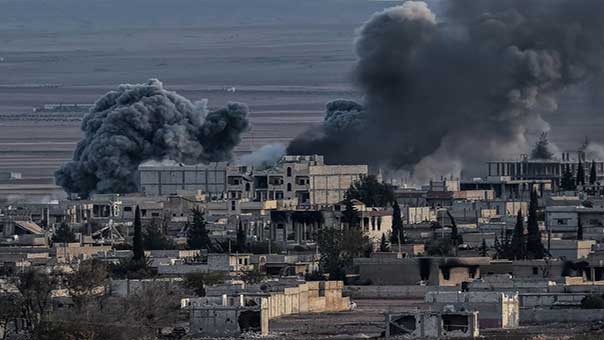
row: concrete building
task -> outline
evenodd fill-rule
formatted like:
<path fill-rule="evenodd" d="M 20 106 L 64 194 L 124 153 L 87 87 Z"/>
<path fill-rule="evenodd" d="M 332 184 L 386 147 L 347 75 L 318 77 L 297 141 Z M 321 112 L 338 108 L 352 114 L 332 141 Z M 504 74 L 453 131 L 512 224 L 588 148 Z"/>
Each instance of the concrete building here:
<path fill-rule="evenodd" d="M 180 191 L 187 191 L 194 192 L 200 190 L 212 198 L 222 198 L 227 189 L 226 183 L 227 163 L 221 162 L 204 165 L 186 165 L 182 164 L 169 166 L 151 163 L 143 164 L 139 166 L 139 189 L 146 194 L 151 195 L 163 195 L 176 194 Z"/>
<path fill-rule="evenodd" d="M 386 326 L 385 337 L 397 339 L 432 339 L 455 338 L 477 338 L 479 335 L 478 312 L 456 311 L 424 311 L 416 310 L 414 311 L 391 313 L 386 314 Z"/>
<path fill-rule="evenodd" d="M 421 282 L 424 284 L 438 286 L 456 286 L 466 281 L 470 281 L 481 276 L 481 267 L 490 263 L 490 258 L 482 257 L 452 258 L 421 257 L 407 258 L 397 258 L 377 256 L 373 256 L 369 258 L 354 258 L 354 265 L 358 267 L 360 278 L 369 280 L 375 285 L 416 285 Z"/>
<path fill-rule="evenodd" d="M 549 250 L 551 257 L 556 258 L 575 261 L 579 259 L 584 259 L 592 252 L 592 248 L 596 245 L 596 241 L 592 240 L 568 240 L 552 239 L 547 242 L 546 246 L 549 246 Z"/>
<path fill-rule="evenodd" d="M 490 175 L 485 178 L 476 178 L 468 180 L 462 180 L 460 186 L 462 191 L 486 191 L 485 195 L 501 199 L 529 199 L 531 190 L 534 189 L 543 194 L 553 190 L 553 181 L 550 179 L 529 179 L 515 178 L 511 176 L 504 176 Z"/>
<path fill-rule="evenodd" d="M 221 163 L 214 163 L 207 165 L 183 165 L 171 166 L 152 164 L 147 164 L 139 166 L 139 181 L 140 191 L 153 196 L 174 194 L 184 191 L 200 191 L 204 193 L 208 200 L 227 199 L 232 201 L 243 199 L 260 202 L 271 200 L 295 200 L 298 205 L 309 206 L 323 206 L 333 204 L 343 200 L 345 192 L 353 182 L 368 174 L 368 165 L 328 165 L 324 164 L 323 156 L 317 155 L 307 156 L 283 156 L 276 165 L 267 169 Z"/>
<path fill-rule="evenodd" d="M 520 306 L 518 294 L 509 294 L 498 292 L 428 292 L 425 297 L 425 302 L 430 305 L 433 310 L 442 310 L 448 306 L 454 306 L 455 310 L 465 310 L 478 311 L 479 315 L 478 319 L 480 328 L 515 328 L 519 327 Z"/>
<path fill-rule="evenodd" d="M 604 241 L 604 208 L 600 207 L 589 208 L 582 206 L 548 206 L 545 210 L 545 222 L 546 226 L 552 233 L 565 239 L 573 239 L 577 237 L 577 231 L 580 219 L 583 231 L 583 238 L 599 241 Z"/>
<path fill-rule="evenodd" d="M 560 184 L 560 181 L 565 170 L 568 166 L 572 173 L 576 173 L 579 161 L 583 164 L 583 167 L 588 174 L 591 167 L 591 160 L 587 161 L 584 153 L 578 152 L 575 154 L 567 153 L 563 153 L 562 159 L 542 160 L 536 160 L 530 159 L 525 155 L 520 160 L 510 161 L 491 161 L 487 163 L 488 171 L 488 176 L 505 176 L 515 180 L 550 180 L 556 189 Z M 595 160 L 596 172 L 599 180 L 604 179 L 604 161 Z"/>

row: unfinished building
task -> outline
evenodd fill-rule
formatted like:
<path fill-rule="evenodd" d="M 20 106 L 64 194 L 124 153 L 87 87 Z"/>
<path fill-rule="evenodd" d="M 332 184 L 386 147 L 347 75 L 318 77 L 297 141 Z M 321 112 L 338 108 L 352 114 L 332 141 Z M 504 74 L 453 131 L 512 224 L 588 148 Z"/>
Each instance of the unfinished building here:
<path fill-rule="evenodd" d="M 386 338 L 423 339 L 428 338 L 439 339 L 451 337 L 456 338 L 479 337 L 478 312 L 456 311 L 422 311 L 416 310 L 407 312 L 386 314 L 386 329 L 385 334 Z"/>

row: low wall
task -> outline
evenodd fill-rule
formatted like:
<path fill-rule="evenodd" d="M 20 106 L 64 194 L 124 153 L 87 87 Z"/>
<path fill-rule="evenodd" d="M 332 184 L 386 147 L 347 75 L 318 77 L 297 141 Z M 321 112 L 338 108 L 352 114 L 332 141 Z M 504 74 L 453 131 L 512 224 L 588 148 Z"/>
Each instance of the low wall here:
<path fill-rule="evenodd" d="M 323 282 L 309 282 L 296 286 L 298 287 L 285 288 L 282 293 L 275 293 L 262 299 L 261 306 L 261 322 L 262 334 L 268 334 L 268 322 L 272 319 L 287 315 L 293 314 L 313 312 L 317 313 L 322 312 L 333 312 L 349 310 L 350 302 L 349 298 L 342 296 L 343 281 L 325 281 Z"/>
<path fill-rule="evenodd" d="M 456 287 L 420 286 L 418 285 L 371 285 L 367 286 L 345 286 L 343 291 L 344 295 L 354 299 L 423 299 L 428 292 L 436 291 L 449 292 L 456 292 L 460 288 Z"/>
<path fill-rule="evenodd" d="M 580 306 L 582 300 L 589 294 L 583 293 L 525 293 L 519 294 L 520 304 L 521 308 L 557 307 L 576 307 Z"/>
<path fill-rule="evenodd" d="M 604 320 L 604 309 L 592 309 L 588 310 L 582 309 L 520 309 L 520 320 L 521 325 L 548 324 L 551 323 L 566 323 L 589 322 Z"/>

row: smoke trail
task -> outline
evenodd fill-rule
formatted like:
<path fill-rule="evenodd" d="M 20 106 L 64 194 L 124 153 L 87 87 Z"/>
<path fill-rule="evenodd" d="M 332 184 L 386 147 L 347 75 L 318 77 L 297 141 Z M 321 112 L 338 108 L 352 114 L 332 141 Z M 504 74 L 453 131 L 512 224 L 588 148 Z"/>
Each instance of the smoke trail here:
<path fill-rule="evenodd" d="M 358 58 L 354 73 L 355 82 L 365 95 L 360 111 L 364 112 L 364 124 L 331 131 L 328 118 L 320 130 L 305 133 L 292 141 L 288 148 L 289 153 L 323 153 L 329 161 L 352 163 L 361 162 L 415 170 L 420 177 L 447 167 L 463 164 L 464 171 L 478 168 L 487 159 L 495 155 L 499 158 L 514 157 L 521 153 L 527 153 L 537 136 L 550 128 L 545 115 L 557 109 L 558 95 L 569 86 L 599 78 L 604 65 L 604 23 L 599 16 L 604 8 L 604 2 L 599 0 L 482 0 L 452 0 L 445 3 L 447 8 L 444 20 L 438 20 L 424 2 L 411 1 L 375 14 L 358 30 L 354 49 Z"/>
<path fill-rule="evenodd" d="M 143 161 L 169 159 L 188 164 L 226 160 L 232 157 L 232 149 L 239 143 L 241 134 L 250 127 L 247 119 L 248 109 L 244 104 L 229 103 L 226 108 L 207 113 L 206 101 L 192 102 L 176 93 L 165 90 L 159 80 L 153 79 L 145 84 L 123 85 L 101 97 L 83 120 L 81 128 L 85 135 L 78 144 L 74 153 L 73 160 L 65 164 L 55 174 L 56 182 L 69 193 L 78 193 L 85 196 L 93 192 L 100 193 L 124 193 L 136 191 L 136 170 Z"/>

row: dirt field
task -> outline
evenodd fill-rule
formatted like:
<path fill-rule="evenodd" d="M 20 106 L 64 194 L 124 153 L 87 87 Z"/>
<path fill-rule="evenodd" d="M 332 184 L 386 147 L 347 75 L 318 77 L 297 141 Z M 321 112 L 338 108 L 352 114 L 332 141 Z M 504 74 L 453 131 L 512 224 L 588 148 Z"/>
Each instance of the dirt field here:
<path fill-rule="evenodd" d="M 289 316 L 270 321 L 271 338 L 282 339 L 307 340 L 332 339 L 378 339 L 384 330 L 384 312 L 394 312 L 412 308 L 428 308 L 422 301 L 404 300 L 355 300 L 357 307 L 354 311 L 338 313 L 304 314 Z M 592 331 L 590 324 L 579 325 L 557 324 L 543 326 L 523 326 L 518 329 L 510 330 L 481 330 L 481 337 L 485 339 L 500 340 L 510 339 L 517 340 L 531 340 L 566 339 L 589 340 L 604 339 L 604 334 L 600 331 Z"/>

